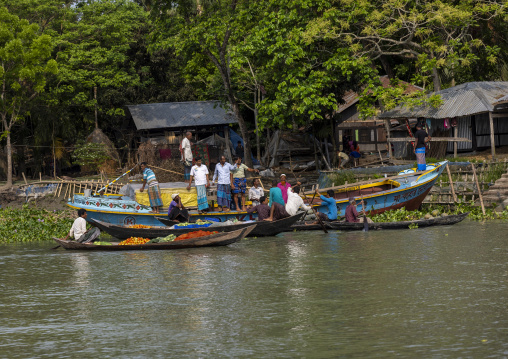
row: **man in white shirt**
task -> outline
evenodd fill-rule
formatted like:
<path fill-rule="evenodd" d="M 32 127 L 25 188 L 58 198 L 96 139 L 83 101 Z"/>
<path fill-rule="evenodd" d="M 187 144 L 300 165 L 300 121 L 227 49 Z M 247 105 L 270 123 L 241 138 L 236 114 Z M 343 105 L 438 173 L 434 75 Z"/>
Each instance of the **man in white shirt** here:
<path fill-rule="evenodd" d="M 196 164 L 191 168 L 190 175 L 190 181 L 187 187 L 187 190 L 190 190 L 191 184 L 193 179 L 194 179 L 197 192 L 197 196 L 198 210 L 200 214 L 202 211 L 208 209 L 207 194 L 207 189 L 209 186 L 209 172 L 207 166 L 203 164 L 200 157 L 196 157 Z"/>
<path fill-rule="evenodd" d="M 181 161 L 184 166 L 184 180 L 186 183 L 190 183 L 190 173 L 192 166 L 193 160 L 192 149 L 190 140 L 192 137 L 192 133 L 188 131 L 185 134 L 185 136 L 181 143 L 180 147 L 181 157 Z"/>
<path fill-rule="evenodd" d="M 74 222 L 69 233 L 67 235 L 63 240 L 67 240 L 69 237 L 73 237 L 77 241 L 82 243 L 85 242 L 91 242 L 97 238 L 100 234 L 100 230 L 96 227 L 91 229 L 92 230 L 87 231 L 86 227 L 86 223 L 87 213 L 85 209 L 81 208 L 78 211 L 78 218 Z"/>
<path fill-rule="evenodd" d="M 221 155 L 220 162 L 216 165 L 212 182 L 217 182 L 217 202 L 218 206 L 221 206 L 222 210 L 227 212 L 230 211 L 231 199 L 231 184 L 233 180 L 233 176 L 232 171 L 234 170 L 234 166 L 226 162 L 226 157 Z"/>
<path fill-rule="evenodd" d="M 286 208 L 286 212 L 291 216 L 296 214 L 301 207 L 304 211 L 312 210 L 311 209 L 311 207 L 304 204 L 303 200 L 300 196 L 299 193 L 300 189 L 298 185 L 293 188 L 291 187 L 287 188 L 288 200 L 285 207 Z"/>
<path fill-rule="evenodd" d="M 253 185 L 249 190 L 249 198 L 252 203 L 253 208 L 254 207 L 260 204 L 260 199 L 263 195 L 264 197 L 264 192 L 263 188 L 259 187 L 260 181 L 259 183 L 259 179 L 254 179 L 253 181 Z"/>

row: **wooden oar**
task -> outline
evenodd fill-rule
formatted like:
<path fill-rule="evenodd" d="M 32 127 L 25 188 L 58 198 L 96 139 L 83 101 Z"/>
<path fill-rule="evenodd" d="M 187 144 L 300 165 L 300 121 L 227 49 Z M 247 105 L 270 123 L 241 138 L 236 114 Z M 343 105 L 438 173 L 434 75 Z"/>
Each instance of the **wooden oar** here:
<path fill-rule="evenodd" d="M 316 185 L 316 187 L 314 195 L 311 201 L 310 206 L 314 213 L 316 217 L 324 232 L 327 234 L 328 232 L 325 227 L 325 226 L 320 217 L 318 213 L 312 206 L 312 204 L 318 191 L 319 187 L 319 185 Z M 307 197 L 304 190 L 303 192 L 304 196 L 307 201 Z"/>
<path fill-rule="evenodd" d="M 360 193 L 361 197 L 362 206 L 363 214 L 364 225 L 364 229 L 363 229 L 365 232 L 369 230 L 368 224 L 365 212 L 364 202 L 363 200 L 363 196 L 361 192 L 361 188 L 359 188 Z"/>

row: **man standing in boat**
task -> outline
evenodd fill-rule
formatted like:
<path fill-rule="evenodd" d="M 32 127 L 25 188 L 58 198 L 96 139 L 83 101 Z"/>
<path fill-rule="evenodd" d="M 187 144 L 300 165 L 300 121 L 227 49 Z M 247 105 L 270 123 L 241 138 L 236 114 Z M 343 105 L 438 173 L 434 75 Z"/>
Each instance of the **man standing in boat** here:
<path fill-rule="evenodd" d="M 159 209 L 163 204 L 160 194 L 159 184 L 154 173 L 148 166 L 146 162 L 141 162 L 141 169 L 143 172 L 143 185 L 139 192 L 143 192 L 146 184 L 148 184 L 148 189 L 147 191 L 149 199 L 150 205 L 152 208 L 153 213 L 159 213 Z"/>
<path fill-rule="evenodd" d="M 417 161 L 417 171 L 426 171 L 426 161 L 425 156 L 426 144 L 430 138 L 426 131 L 422 130 L 422 126 L 419 122 L 416 127 L 417 130 L 414 135 L 415 139 L 415 153 Z"/>
<path fill-rule="evenodd" d="M 184 179 L 185 183 L 190 183 L 190 173 L 193 163 L 193 157 L 191 144 L 190 140 L 192 137 L 192 132 L 187 131 L 184 138 L 180 144 L 181 160 L 184 166 Z"/>
<path fill-rule="evenodd" d="M 227 162 L 225 156 L 221 156 L 220 161 L 216 166 L 213 177 L 212 182 L 217 183 L 217 202 L 218 206 L 221 206 L 222 211 L 230 212 L 231 198 L 231 184 L 233 181 L 233 176 L 232 171 L 234 171 L 234 166 Z"/>
<path fill-rule="evenodd" d="M 203 164 L 201 158 L 197 156 L 196 160 L 196 164 L 191 168 L 190 175 L 190 181 L 187 187 L 187 190 L 190 190 L 192 181 L 194 178 L 197 194 L 198 211 L 201 215 L 202 211 L 203 211 L 208 209 L 207 192 L 207 188 L 210 186 L 209 181 L 209 172 L 207 166 Z"/>
<path fill-rule="evenodd" d="M 251 169 L 244 164 L 242 164 L 242 159 L 239 157 L 235 157 L 235 163 L 233 175 L 233 179 L 234 181 L 231 186 L 234 197 L 235 205 L 237 211 L 246 211 L 245 204 L 246 181 L 245 170 L 251 172 L 255 172 L 259 173 L 259 170 L 255 169 Z M 239 205 L 238 197 L 240 193 L 241 199 Z"/>
<path fill-rule="evenodd" d="M 180 222 L 188 222 L 189 220 L 189 214 L 187 210 L 184 206 L 180 197 L 178 193 L 174 193 L 176 194 L 172 194 L 172 201 L 170 204 L 168 211 L 168 217 L 170 220 L 174 220 Z"/>

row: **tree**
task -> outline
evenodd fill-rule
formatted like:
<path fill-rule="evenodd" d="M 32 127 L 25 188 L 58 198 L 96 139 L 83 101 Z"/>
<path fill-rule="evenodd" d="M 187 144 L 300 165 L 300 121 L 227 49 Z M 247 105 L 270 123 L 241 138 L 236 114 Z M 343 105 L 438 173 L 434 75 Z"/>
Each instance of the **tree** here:
<path fill-rule="evenodd" d="M 12 186 L 12 155 L 11 132 L 14 124 L 22 120 L 26 112 L 25 105 L 45 89 L 47 78 L 50 74 L 57 74 L 57 65 L 55 60 L 50 58 L 53 47 L 50 35 L 40 35 L 38 26 L 9 13 L 5 7 L 0 7 L 0 75 L 1 85 L 0 94 L 0 118 L 3 125 L 3 132 L 2 136 L 6 138 L 7 164 L 7 186 Z"/>
<path fill-rule="evenodd" d="M 212 1 L 208 0 L 197 1 L 179 0 L 170 2 L 158 1 L 152 1 L 152 12 L 158 25 L 156 37 L 158 43 L 154 46 L 165 48 L 172 47 L 176 49 L 177 55 L 183 57 L 186 62 L 188 72 L 198 71 L 202 75 L 213 66 L 213 70 L 220 76 L 223 95 L 236 116 L 245 145 L 245 161 L 248 166 L 252 167 L 251 147 L 247 129 L 247 124 L 241 112 L 239 100 L 239 94 L 236 90 L 231 66 L 232 56 L 231 50 L 236 41 L 242 38 L 243 32 L 247 30 L 249 25 L 244 22 L 244 12 L 249 11 L 249 0 Z"/>
<path fill-rule="evenodd" d="M 420 1 L 374 0 L 356 2 L 336 0 L 324 15 L 315 21 L 314 27 L 315 35 L 325 38 L 338 38 L 359 56 L 368 56 L 374 61 L 379 60 L 384 67 L 387 74 L 393 75 L 396 71 L 391 68 L 392 63 L 398 64 L 398 70 L 404 72 L 412 72 L 411 82 L 422 84 L 424 88 L 431 87 L 434 92 L 442 89 L 441 75 L 446 71 L 454 84 L 454 73 L 468 69 L 485 54 L 484 58 L 494 65 L 499 52 L 499 47 L 486 45 L 477 30 L 493 19 L 503 18 L 505 11 L 504 1 L 451 1 L 444 0 Z M 432 85 L 428 87 L 430 78 Z"/>

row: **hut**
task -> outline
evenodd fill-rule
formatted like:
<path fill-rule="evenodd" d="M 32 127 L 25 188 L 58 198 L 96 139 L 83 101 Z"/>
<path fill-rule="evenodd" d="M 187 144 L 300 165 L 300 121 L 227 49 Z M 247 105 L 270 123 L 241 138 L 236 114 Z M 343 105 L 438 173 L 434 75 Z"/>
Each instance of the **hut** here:
<path fill-rule="evenodd" d="M 411 118 L 425 118 L 430 125 L 429 130 L 433 142 L 447 142 L 446 151 L 452 152 L 456 158 L 458 151 L 473 151 L 490 147 L 492 156 L 494 159 L 496 146 L 508 145 L 508 82 L 469 82 L 434 93 L 441 96 L 442 103 L 439 107 L 423 106 L 412 108 L 400 106 L 380 114 L 379 119 L 385 119 L 389 142 L 410 141 L 412 138 L 393 138 L 390 133 L 389 121 L 395 119 L 401 122 L 407 121 Z"/>
<path fill-rule="evenodd" d="M 345 135 L 358 142 L 362 150 L 372 152 L 386 149 L 386 129 L 383 121 L 377 118 L 361 119 L 359 111 L 357 107 L 360 97 L 358 93 L 354 91 L 347 91 L 342 99 L 343 103 L 339 104 L 336 114 L 337 122 L 337 132 L 338 136 L 337 141 L 342 145 L 342 139 Z M 420 91 L 424 89 L 401 80 L 398 85 L 404 88 L 404 94 L 408 94 Z M 380 77 L 380 81 L 383 87 L 387 88 L 393 86 L 390 81 L 389 77 L 385 75 Z"/>
<path fill-rule="evenodd" d="M 197 141 L 207 138 L 213 135 L 218 134 L 225 139 L 224 144 L 226 148 L 212 148 L 208 152 L 208 141 L 200 144 L 207 147 L 208 158 L 213 162 L 217 162 L 216 157 L 221 153 L 226 153 L 230 160 L 233 150 L 230 146 L 229 135 L 230 137 L 229 124 L 237 123 L 237 119 L 232 112 L 222 107 L 220 101 L 191 101 L 187 102 L 155 103 L 151 104 L 129 105 L 128 108 L 140 137 L 140 143 L 148 139 L 162 150 L 161 156 L 180 157 L 178 147 L 185 132 L 192 131 Z"/>

